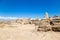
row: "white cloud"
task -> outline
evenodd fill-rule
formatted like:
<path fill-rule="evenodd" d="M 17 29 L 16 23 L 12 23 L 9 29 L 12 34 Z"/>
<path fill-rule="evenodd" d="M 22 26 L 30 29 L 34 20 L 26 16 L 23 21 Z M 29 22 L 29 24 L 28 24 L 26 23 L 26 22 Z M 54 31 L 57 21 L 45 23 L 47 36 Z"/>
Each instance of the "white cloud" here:
<path fill-rule="evenodd" d="M 0 19 L 18 19 L 18 17 L 8 17 L 0 16 Z"/>

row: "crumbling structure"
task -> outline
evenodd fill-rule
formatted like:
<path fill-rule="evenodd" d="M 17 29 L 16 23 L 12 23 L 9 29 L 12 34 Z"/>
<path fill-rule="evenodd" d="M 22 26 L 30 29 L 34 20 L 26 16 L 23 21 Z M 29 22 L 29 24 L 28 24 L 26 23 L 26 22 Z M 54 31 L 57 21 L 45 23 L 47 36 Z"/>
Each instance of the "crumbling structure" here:
<path fill-rule="evenodd" d="M 46 12 L 44 18 L 40 20 L 40 18 L 38 17 L 35 19 L 31 19 L 33 20 L 26 18 L 13 20 L 8 20 L 7 22 L 7 20 L 3 22 L 1 20 L 0 24 L 4 24 L 14 25 L 17 24 L 15 25 L 20 24 L 24 25 L 29 24 L 34 24 L 36 27 L 37 25 L 36 30 L 39 31 L 52 31 L 50 30 L 55 31 L 60 31 L 60 18 L 56 15 L 52 18 L 49 17 L 48 12 Z M 3 26 L 4 26 L 5 25 L 3 25 Z"/>
<path fill-rule="evenodd" d="M 37 31 L 60 31 L 60 18 L 57 18 L 59 17 L 55 15 L 52 19 L 50 18 L 49 17 L 47 11 L 43 19 L 41 19 L 40 23 L 37 29 Z"/>

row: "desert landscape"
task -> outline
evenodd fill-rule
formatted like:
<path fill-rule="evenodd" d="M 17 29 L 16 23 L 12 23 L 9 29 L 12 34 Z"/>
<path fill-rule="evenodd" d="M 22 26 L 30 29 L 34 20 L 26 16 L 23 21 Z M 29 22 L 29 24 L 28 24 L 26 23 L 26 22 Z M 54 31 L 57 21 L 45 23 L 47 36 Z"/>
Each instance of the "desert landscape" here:
<path fill-rule="evenodd" d="M 18 24 L 20 25 L 17 24 L 13 26 L 16 26 L 14 27 L 11 25 L 7 26 L 6 24 L 6 28 L 4 25 L 4 28 L 0 28 L 0 40 L 60 40 L 60 32 L 52 32 L 54 31 L 42 32 L 43 31 L 37 32 L 35 29 L 35 25 L 30 24 L 24 25 Z M 13 27 L 8 27 L 11 26 Z"/>
<path fill-rule="evenodd" d="M 52 26 L 56 26 L 56 25 L 52 25 L 49 23 L 51 21 L 48 21 L 48 14 L 46 14 L 43 20 L 38 20 L 38 17 L 36 20 L 26 19 L 22 19 L 10 20 L 6 20 L 0 21 L 0 40 L 60 40 L 60 32 L 57 31 L 57 32 L 54 31 L 49 28 L 52 28 Z M 57 27 L 58 26 L 60 25 L 57 25 Z M 59 29 L 54 29 L 57 30 Z M 46 22 L 47 20 L 48 22 Z M 43 24 L 43 22 L 44 22 L 44 23 Z M 38 31 L 38 29 L 39 29 L 39 30 Z M 49 29 L 51 30 L 48 30 Z"/>
<path fill-rule="evenodd" d="M 0 40 L 60 40 L 60 0 L 0 0 Z"/>

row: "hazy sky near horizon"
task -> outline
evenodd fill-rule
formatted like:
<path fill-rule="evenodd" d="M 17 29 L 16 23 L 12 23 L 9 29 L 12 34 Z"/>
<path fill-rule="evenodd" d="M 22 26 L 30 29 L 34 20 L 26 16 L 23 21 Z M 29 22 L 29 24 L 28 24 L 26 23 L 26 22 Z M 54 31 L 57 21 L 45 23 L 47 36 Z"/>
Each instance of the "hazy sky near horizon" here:
<path fill-rule="evenodd" d="M 59 16 L 60 16 L 60 0 L 0 0 L 0 16 L 4 16 L 8 17 L 6 16 L 18 17 L 22 17 L 35 18 L 37 16 L 41 17 L 40 18 L 44 17 L 45 12 L 48 12 L 50 17 L 54 16 L 55 14 Z"/>

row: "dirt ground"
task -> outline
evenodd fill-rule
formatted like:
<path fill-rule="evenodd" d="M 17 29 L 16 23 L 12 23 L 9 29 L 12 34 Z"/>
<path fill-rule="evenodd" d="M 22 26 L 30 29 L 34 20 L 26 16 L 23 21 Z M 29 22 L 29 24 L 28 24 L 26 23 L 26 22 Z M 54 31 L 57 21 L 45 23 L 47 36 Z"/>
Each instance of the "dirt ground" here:
<path fill-rule="evenodd" d="M 11 27 L 0 28 L 0 40 L 60 40 L 60 32 L 55 32 L 51 31 L 45 32 L 36 32 L 35 29 L 34 25 L 18 25 L 18 26 L 11 28 L 13 27 L 9 28 Z"/>

